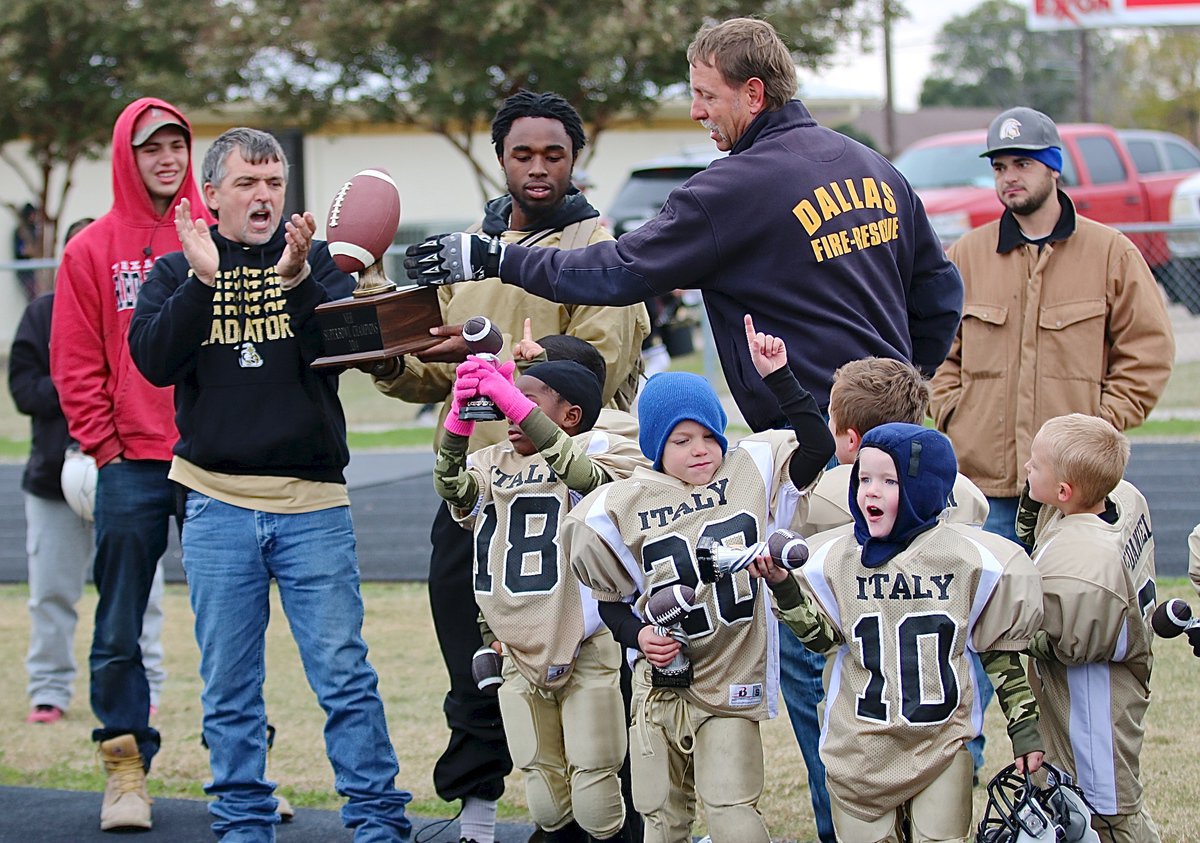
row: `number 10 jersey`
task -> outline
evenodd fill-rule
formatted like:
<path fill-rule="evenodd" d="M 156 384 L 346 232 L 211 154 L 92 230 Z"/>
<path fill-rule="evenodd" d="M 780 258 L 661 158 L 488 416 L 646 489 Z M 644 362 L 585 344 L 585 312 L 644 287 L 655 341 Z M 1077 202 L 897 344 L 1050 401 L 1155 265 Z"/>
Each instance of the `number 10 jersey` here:
<path fill-rule="evenodd" d="M 940 775 L 963 745 L 981 731 L 983 714 L 969 651 L 1022 651 L 1043 619 L 1040 577 L 1026 553 L 1017 544 L 971 526 L 941 522 L 916 537 L 905 550 L 878 567 L 864 567 L 856 538 L 844 528 L 811 538 L 812 555 L 799 574 L 800 586 L 835 627 L 844 643 L 834 652 L 820 746 L 829 788 L 846 811 L 869 822 L 909 800 Z"/>

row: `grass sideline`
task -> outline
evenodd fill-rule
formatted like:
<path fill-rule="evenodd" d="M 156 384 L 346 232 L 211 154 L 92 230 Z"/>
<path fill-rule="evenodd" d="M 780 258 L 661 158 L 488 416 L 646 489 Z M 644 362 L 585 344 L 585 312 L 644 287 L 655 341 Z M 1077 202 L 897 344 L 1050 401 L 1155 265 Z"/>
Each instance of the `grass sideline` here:
<path fill-rule="evenodd" d="M 450 817 L 458 807 L 436 799 L 430 773 L 447 737 L 440 703 L 448 685 L 434 639 L 425 585 L 411 583 L 363 585 L 367 613 L 364 630 L 376 668 L 401 769 L 398 784 L 414 793 L 413 813 L 427 817 Z M 9 727 L 0 730 L 0 785 L 101 791 L 105 782 L 88 735 L 96 724 L 87 706 L 86 670 L 77 680 L 74 706 L 62 722 L 49 726 L 23 724 L 27 708 L 22 664 L 28 636 L 27 589 L 24 585 L 0 586 L 0 657 L 10 670 L 10 680 L 0 688 L 0 709 Z M 1200 825 L 1200 780 L 1184 772 L 1200 751 L 1200 700 L 1194 692 L 1199 664 L 1183 640 L 1157 641 L 1153 691 L 1142 763 L 1149 807 L 1165 842 L 1193 840 Z M 268 638 L 268 673 L 266 689 L 269 716 L 280 732 L 269 762 L 269 774 L 296 806 L 331 809 L 339 807 L 321 737 L 323 715 L 307 686 L 276 595 Z M 208 776 L 207 755 L 200 745 L 200 688 L 191 614 L 184 586 L 169 585 L 166 592 L 164 639 L 169 680 L 154 724 L 164 736 L 162 750 L 155 760 L 149 787 L 155 796 L 203 799 L 202 783 Z M 768 783 L 760 805 L 775 840 L 809 840 L 814 838 L 804 767 L 785 714 L 762 725 Z M 986 775 L 992 775 L 1009 761 L 1003 720 L 996 705 L 987 712 Z M 514 775 L 500 806 L 500 818 L 527 820 L 522 784 Z M 80 605 L 82 624 L 76 639 L 76 659 L 85 666 L 94 594 L 90 587 Z M 1160 581 L 1160 599 L 1195 597 L 1183 577 Z M 982 788 L 975 790 L 975 821 L 982 816 L 986 795 Z"/>

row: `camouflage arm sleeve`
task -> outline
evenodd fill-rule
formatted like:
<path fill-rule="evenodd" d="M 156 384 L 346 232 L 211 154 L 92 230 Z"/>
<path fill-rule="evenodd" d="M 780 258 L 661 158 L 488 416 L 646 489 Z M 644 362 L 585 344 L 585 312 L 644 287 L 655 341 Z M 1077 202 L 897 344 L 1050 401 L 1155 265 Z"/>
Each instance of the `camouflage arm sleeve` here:
<path fill-rule="evenodd" d="M 434 486 L 440 497 L 459 509 L 469 510 L 473 508 L 479 496 L 478 483 L 466 466 L 466 458 L 469 439 L 446 431 L 443 435 L 434 465 Z"/>
<path fill-rule="evenodd" d="M 521 424 L 522 429 L 528 436 L 563 482 L 573 491 L 585 494 L 610 481 L 610 477 L 599 465 L 592 461 L 578 444 L 564 431 L 539 409 L 535 407 Z"/>
<path fill-rule="evenodd" d="M 792 575 L 785 580 L 771 587 L 779 609 L 779 617 L 796 635 L 806 648 L 818 654 L 824 654 L 840 645 L 842 641 L 836 630 L 803 594 Z"/>
<path fill-rule="evenodd" d="M 1027 653 L 1033 658 L 1040 661 L 1050 661 L 1054 662 L 1058 661 L 1057 657 L 1051 644 L 1049 638 L 1047 631 L 1043 629 L 1039 629 L 1033 636 L 1026 650 Z"/>
<path fill-rule="evenodd" d="M 990 651 L 978 653 L 983 666 L 996 687 L 996 695 L 1008 722 L 1007 730 L 1013 747 L 1014 758 L 1045 749 L 1038 730 L 1038 708 L 1018 653 L 1006 651 Z"/>
<path fill-rule="evenodd" d="M 1015 525 L 1015 533 L 1018 539 L 1028 552 L 1033 548 L 1035 539 L 1035 530 L 1041 509 L 1044 505 L 1032 499 L 1028 482 L 1027 481 L 1019 497 Z"/>

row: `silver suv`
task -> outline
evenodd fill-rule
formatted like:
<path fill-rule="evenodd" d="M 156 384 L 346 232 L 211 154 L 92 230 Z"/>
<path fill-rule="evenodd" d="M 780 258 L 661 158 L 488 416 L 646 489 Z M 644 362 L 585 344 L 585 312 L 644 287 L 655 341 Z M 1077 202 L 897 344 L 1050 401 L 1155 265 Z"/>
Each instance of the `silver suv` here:
<path fill-rule="evenodd" d="M 618 193 L 606 216 L 606 225 L 613 234 L 618 237 L 640 226 L 657 214 L 673 189 L 681 185 L 694 174 L 703 170 L 714 160 L 727 154 L 710 145 L 684 148 L 679 154 L 664 156 L 633 167 L 627 180 Z"/>

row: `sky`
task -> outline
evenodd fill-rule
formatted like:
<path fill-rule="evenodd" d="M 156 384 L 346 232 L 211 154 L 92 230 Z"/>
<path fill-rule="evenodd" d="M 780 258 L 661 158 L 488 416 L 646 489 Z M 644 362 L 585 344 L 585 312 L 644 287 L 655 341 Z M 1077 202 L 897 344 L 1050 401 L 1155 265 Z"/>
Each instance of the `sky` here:
<path fill-rule="evenodd" d="M 967 14 L 979 5 L 982 0 L 906 0 L 909 16 L 893 25 L 893 91 L 897 110 L 908 111 L 916 109 L 922 83 L 929 73 L 935 38 L 949 18 Z M 816 96 L 824 92 L 876 95 L 882 101 L 885 83 L 881 36 L 877 34 L 873 40 L 873 52 L 867 53 L 854 49 L 842 50 L 832 58 L 828 66 L 818 73 L 801 71 L 802 95 Z"/>

